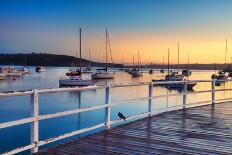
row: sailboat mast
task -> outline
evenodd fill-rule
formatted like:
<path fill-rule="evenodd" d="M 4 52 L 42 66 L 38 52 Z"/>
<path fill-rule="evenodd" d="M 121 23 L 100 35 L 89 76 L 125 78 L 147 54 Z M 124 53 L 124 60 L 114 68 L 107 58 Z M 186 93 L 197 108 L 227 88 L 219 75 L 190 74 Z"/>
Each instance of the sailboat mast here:
<path fill-rule="evenodd" d="M 139 66 L 139 50 L 138 52 L 138 68 Z"/>
<path fill-rule="evenodd" d="M 24 59 L 25 57 L 24 62 L 24 67 L 26 67 L 27 63 L 26 57 L 27 59 L 26 55 L 27 57 L 26 53 L 25 55 Z"/>
<path fill-rule="evenodd" d="M 76 49 L 76 53 L 75 66 L 77 69 L 77 47 L 74 49 Z M 76 41 L 74 42 L 77 42 L 77 37 L 78 39 L 77 35 L 78 35 L 76 31 Z"/>
<path fill-rule="evenodd" d="M 179 68 L 179 42 L 177 43 L 178 49 L 178 64 L 177 68 Z"/>
<path fill-rule="evenodd" d="M 188 69 L 189 67 L 189 50 L 188 52 Z"/>
<path fill-rule="evenodd" d="M 108 40 L 107 42 L 108 38 L 108 31 L 106 27 L 106 37 L 105 35 L 106 39 L 105 37 L 106 50 L 105 53 L 106 51 L 106 59 L 105 57 L 106 61 L 106 65 L 107 64 L 107 60 L 108 54 L 107 55 L 108 49 Z"/>
<path fill-rule="evenodd" d="M 163 58 L 163 64 L 162 69 L 164 69 L 164 55 Z"/>
<path fill-rule="evenodd" d="M 170 65 L 169 67 L 169 59 L 170 51 L 168 47 L 168 76 L 170 72 L 169 69 Z"/>
<path fill-rule="evenodd" d="M 133 55 L 133 69 L 134 67 L 134 53 Z"/>
<path fill-rule="evenodd" d="M 91 65 L 90 66 L 91 57 L 91 51 L 89 47 L 89 68 Z"/>
<path fill-rule="evenodd" d="M 226 67 L 227 60 L 226 56 L 227 58 L 227 38 L 226 40 L 226 46 L 225 59 L 225 65 Z"/>
<path fill-rule="evenodd" d="M 80 39 L 79 37 L 80 45 L 79 46 L 80 50 L 79 48 L 80 54 L 79 52 L 80 56 L 80 65 L 79 63 L 80 67 L 80 71 L 81 69 L 81 55 L 82 57 L 81 53 L 82 45 L 81 47 L 82 43 L 82 38 L 81 40 L 82 35 L 81 37 L 82 31 L 80 27 L 79 29 L 79 33 L 80 37 L 79 35 Z"/>

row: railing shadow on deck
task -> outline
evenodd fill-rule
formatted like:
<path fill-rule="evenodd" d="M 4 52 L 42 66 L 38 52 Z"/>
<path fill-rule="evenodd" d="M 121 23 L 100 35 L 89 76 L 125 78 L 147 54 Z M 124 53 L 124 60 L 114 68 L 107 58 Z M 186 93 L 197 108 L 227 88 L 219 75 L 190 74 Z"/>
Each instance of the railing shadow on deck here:
<path fill-rule="evenodd" d="M 41 146 L 76 135 L 97 129 L 101 128 L 110 129 L 111 125 L 119 123 L 125 121 L 122 119 L 111 120 L 111 108 L 116 105 L 123 104 L 133 101 L 140 101 L 147 100 L 148 102 L 147 112 L 145 112 L 130 116 L 127 117 L 126 120 L 133 120 L 139 118 L 145 117 L 149 117 L 155 114 L 166 112 L 179 109 L 183 109 L 210 104 L 214 104 L 220 102 L 231 101 L 232 98 L 227 98 L 215 100 L 215 92 L 222 91 L 231 91 L 232 89 L 219 89 L 215 90 L 215 80 L 199 80 L 189 81 L 184 81 L 158 82 L 136 83 L 115 85 L 101 86 L 76 87 L 72 88 L 41 89 L 41 90 L 20 91 L 16 92 L 0 93 L 0 98 L 2 97 L 23 96 L 30 95 L 32 96 L 31 109 L 31 117 L 8 122 L 0 123 L 0 129 L 2 129 L 10 127 L 24 124 L 31 123 L 31 144 L 21 147 L 15 149 L 3 154 L 14 154 L 28 150 L 31 150 L 32 154 L 38 152 L 40 146 Z M 101 89 L 105 89 L 105 104 L 87 107 L 70 110 L 49 114 L 39 115 L 39 94 L 59 92 L 69 92 L 90 90 Z M 51 138 L 45 140 L 39 141 L 39 121 L 64 116 L 90 111 L 96 110 L 98 109 L 105 109 L 106 119 L 105 117 L 105 122 L 89 127 L 82 129 L 77 130 L 58 136 Z M 160 84 L 172 84 L 181 83 L 185 85 L 181 93 L 182 97 L 182 104 L 164 108 L 152 110 L 152 100 L 173 96 L 179 95 L 180 93 L 165 95 L 153 96 L 153 87 Z M 133 99 L 112 103 L 111 100 L 111 96 L 112 92 L 111 89 L 120 87 L 143 86 L 141 85 L 148 86 L 148 93 L 147 97 Z M 190 92 L 187 91 L 187 84 L 191 82 L 206 82 L 211 83 L 211 90 L 205 90 Z M 212 98 L 209 100 L 191 103 L 187 103 L 187 94 L 190 93 L 198 94 L 201 93 L 209 93 L 210 91 Z M 231 81 L 230 79 L 226 81 Z"/>

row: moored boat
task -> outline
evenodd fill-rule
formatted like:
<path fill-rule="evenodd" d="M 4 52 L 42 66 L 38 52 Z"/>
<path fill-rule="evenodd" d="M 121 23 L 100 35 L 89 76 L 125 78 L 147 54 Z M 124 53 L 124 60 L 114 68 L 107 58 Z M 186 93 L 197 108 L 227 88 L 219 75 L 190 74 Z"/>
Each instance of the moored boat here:
<path fill-rule="evenodd" d="M 94 84 L 92 80 L 90 79 L 92 78 L 89 78 L 81 76 L 65 76 L 67 77 L 63 77 L 59 79 L 59 85 L 62 86 L 87 86 L 92 85 Z"/>
<path fill-rule="evenodd" d="M 103 68 L 105 69 L 97 69 L 97 71 L 92 74 L 91 77 L 94 79 L 114 79 L 114 74 L 110 72 L 108 72 L 108 68 Z"/>
<path fill-rule="evenodd" d="M 36 68 L 36 72 L 46 72 L 46 71 L 45 67 L 41 66 L 37 66 Z"/>
<path fill-rule="evenodd" d="M 187 69 L 183 69 L 185 70 L 182 70 L 182 75 L 185 76 L 189 76 L 193 73 L 189 70 Z"/>
<path fill-rule="evenodd" d="M 1 73 L 0 74 L 0 80 L 4 80 L 6 77 L 6 75 Z"/>
<path fill-rule="evenodd" d="M 110 72 L 109 72 L 107 67 L 106 67 L 102 69 L 97 69 L 93 74 L 92 72 L 91 77 L 94 79 L 114 79 L 114 74 Z M 108 32 L 107 27 L 106 30 L 106 39 L 105 37 L 106 41 L 105 39 L 106 47 L 106 51 L 105 49 L 106 55 L 106 63 L 105 61 L 106 65 L 108 61 L 107 62 L 108 58 L 108 45 L 110 49 L 110 46 Z"/>

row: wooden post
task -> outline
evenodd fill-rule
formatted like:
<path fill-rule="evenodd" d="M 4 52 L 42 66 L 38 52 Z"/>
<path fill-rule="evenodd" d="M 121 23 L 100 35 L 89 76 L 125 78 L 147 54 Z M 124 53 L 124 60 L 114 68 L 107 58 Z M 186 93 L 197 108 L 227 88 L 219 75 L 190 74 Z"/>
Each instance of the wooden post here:
<path fill-rule="evenodd" d="M 150 112 L 149 116 L 151 116 L 152 106 L 152 100 L 153 88 L 153 84 L 152 81 L 149 85 L 148 98 L 149 96 L 148 103 L 148 112 Z"/>
<path fill-rule="evenodd" d="M 212 105 L 216 104 L 215 103 L 215 80 L 213 80 L 211 81 L 211 85 L 212 91 L 211 89 L 212 93 Z"/>
<path fill-rule="evenodd" d="M 183 96 L 183 109 L 187 108 L 186 107 L 187 97 L 187 81 L 184 82 Z"/>
<path fill-rule="evenodd" d="M 105 104 L 109 104 L 109 106 L 105 108 L 105 112 L 106 120 L 107 129 L 110 129 L 110 120 L 111 106 L 111 87 L 109 84 L 106 88 L 105 95 Z"/>
<path fill-rule="evenodd" d="M 31 125 L 31 143 L 34 143 L 36 146 L 32 149 L 31 150 L 32 153 L 34 153 L 38 152 L 38 148 L 39 136 L 39 124 L 38 119 L 39 111 L 39 107 L 38 103 L 39 105 L 38 96 L 38 90 L 35 89 L 33 95 L 32 94 L 31 109 L 31 114 L 33 118 L 34 116 L 34 120 Z"/>

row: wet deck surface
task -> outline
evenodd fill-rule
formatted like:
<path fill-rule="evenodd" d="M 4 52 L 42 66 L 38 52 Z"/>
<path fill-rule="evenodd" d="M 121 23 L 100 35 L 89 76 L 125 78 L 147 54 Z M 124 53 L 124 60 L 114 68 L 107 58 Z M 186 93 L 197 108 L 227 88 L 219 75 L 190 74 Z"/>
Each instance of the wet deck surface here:
<path fill-rule="evenodd" d="M 37 154 L 63 154 L 118 154 L 206 154 L 204 155 L 213 154 L 232 154 L 232 103 L 222 103 L 220 104 L 216 104 L 213 108 L 212 105 L 188 109 L 185 111 L 180 110 L 161 114 L 148 118 L 139 120 L 128 124 L 115 127 L 108 131 L 104 131 L 87 136 L 83 138 L 79 139 L 44 150 L 41 151 Z"/>

